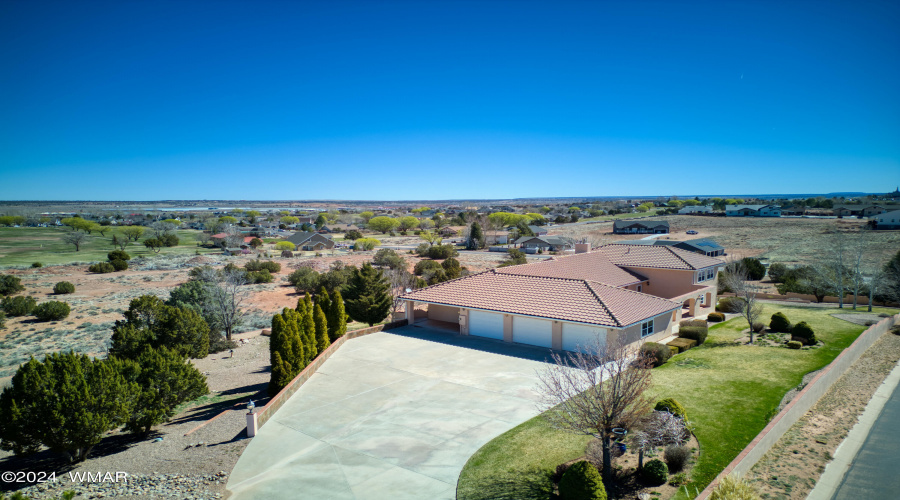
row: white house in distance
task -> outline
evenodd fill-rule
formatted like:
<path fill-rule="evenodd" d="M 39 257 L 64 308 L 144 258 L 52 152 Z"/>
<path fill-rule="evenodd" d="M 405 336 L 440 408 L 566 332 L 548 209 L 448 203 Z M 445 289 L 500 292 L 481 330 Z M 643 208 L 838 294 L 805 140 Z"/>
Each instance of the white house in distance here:
<path fill-rule="evenodd" d="M 463 334 L 568 351 L 587 344 L 599 335 L 602 340 L 612 335 L 624 335 L 628 343 L 644 340 L 660 340 L 672 334 L 674 325 L 682 318 L 702 315 L 713 311 L 717 296 L 717 270 L 726 263 L 722 260 L 670 246 L 639 246 L 610 244 L 589 253 L 587 244 L 577 244 L 575 255 L 554 258 L 543 262 L 498 268 L 410 292 L 400 297 L 406 301 L 406 316 L 411 325 L 417 321 L 437 321 Z"/>
<path fill-rule="evenodd" d="M 680 214 L 708 214 L 712 212 L 712 207 L 708 206 L 698 205 L 693 206 L 685 206 L 681 208 L 678 212 Z"/>
<path fill-rule="evenodd" d="M 774 205 L 726 205 L 726 216 L 751 217 L 781 217 L 781 208 Z"/>
<path fill-rule="evenodd" d="M 876 224 L 875 228 L 879 230 L 893 230 L 900 229 L 900 210 L 894 210 L 894 211 L 882 213 L 874 217 Z"/>

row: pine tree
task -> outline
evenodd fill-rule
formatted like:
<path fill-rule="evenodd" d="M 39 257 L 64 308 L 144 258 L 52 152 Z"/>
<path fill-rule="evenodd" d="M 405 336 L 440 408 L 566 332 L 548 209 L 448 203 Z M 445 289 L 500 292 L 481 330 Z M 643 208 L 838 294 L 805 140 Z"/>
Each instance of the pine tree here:
<path fill-rule="evenodd" d="M 327 320 L 329 338 L 332 343 L 342 336 L 346 333 L 346 324 L 347 316 L 345 311 L 344 302 L 342 297 L 340 291 L 335 291 L 332 297 L 330 310 L 328 311 Z"/>
<path fill-rule="evenodd" d="M 346 309 L 350 317 L 357 321 L 369 324 L 371 326 L 384 320 L 390 312 L 392 301 L 390 293 L 390 287 L 381 270 L 375 268 L 368 262 L 361 268 L 356 270 L 347 285 Z"/>
<path fill-rule="evenodd" d="M 314 317 L 315 331 L 317 349 L 319 353 L 323 352 L 330 344 L 328 333 L 326 316 L 320 306 L 316 304 Z"/>
<path fill-rule="evenodd" d="M 476 250 L 484 247 L 484 242 L 485 238 L 480 224 L 477 221 L 472 223 L 469 232 L 469 236 L 466 243 L 466 248 L 470 250 Z"/>

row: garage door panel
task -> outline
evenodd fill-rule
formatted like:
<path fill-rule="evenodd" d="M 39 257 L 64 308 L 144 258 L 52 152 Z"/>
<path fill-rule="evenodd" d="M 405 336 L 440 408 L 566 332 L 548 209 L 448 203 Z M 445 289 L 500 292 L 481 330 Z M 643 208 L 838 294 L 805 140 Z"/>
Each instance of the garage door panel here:
<path fill-rule="evenodd" d="M 503 333 L 504 329 L 503 320 L 503 314 L 499 313 L 493 313 L 482 311 L 470 310 L 469 315 L 469 334 L 471 335 L 490 338 L 499 340 L 503 340 Z"/>
<path fill-rule="evenodd" d="M 513 316 L 513 342 L 550 348 L 552 345 L 552 321 L 542 319 L 519 316 Z"/>
<path fill-rule="evenodd" d="M 568 351 L 576 351 L 591 347 L 594 343 L 598 335 L 601 340 L 601 345 L 605 345 L 606 335 L 606 330 L 602 328 L 570 323 L 563 323 L 562 332 L 562 349 Z"/>

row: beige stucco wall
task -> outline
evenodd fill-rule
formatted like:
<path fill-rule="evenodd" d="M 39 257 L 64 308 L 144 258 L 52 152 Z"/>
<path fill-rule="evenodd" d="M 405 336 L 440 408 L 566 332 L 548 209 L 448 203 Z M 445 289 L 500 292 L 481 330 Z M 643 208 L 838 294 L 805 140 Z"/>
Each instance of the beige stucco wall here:
<path fill-rule="evenodd" d="M 427 315 L 428 319 L 453 323 L 459 323 L 459 307 L 447 306 L 433 304 L 429 304 Z"/>
<path fill-rule="evenodd" d="M 669 298 L 684 294 L 691 291 L 693 288 L 694 271 L 641 268 L 636 268 L 628 267 L 633 271 L 648 278 L 648 282 L 643 285 L 643 292 L 660 297 Z"/>
<path fill-rule="evenodd" d="M 641 336 L 641 324 L 639 323 L 618 331 L 625 336 L 626 341 L 629 343 L 637 342 L 642 340 L 647 341 L 658 341 L 672 334 L 673 327 L 676 323 L 673 319 L 673 314 L 670 312 L 654 317 L 653 334 L 643 338 Z"/>

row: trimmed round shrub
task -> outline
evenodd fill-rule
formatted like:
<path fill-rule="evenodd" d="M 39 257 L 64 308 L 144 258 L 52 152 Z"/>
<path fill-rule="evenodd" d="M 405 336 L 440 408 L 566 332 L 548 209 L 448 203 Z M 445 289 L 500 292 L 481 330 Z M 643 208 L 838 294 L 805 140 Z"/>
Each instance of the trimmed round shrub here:
<path fill-rule="evenodd" d="M 30 266 L 33 268 L 39 268 L 43 267 L 43 264 L 40 262 L 35 262 Z"/>
<path fill-rule="evenodd" d="M 679 331 L 679 337 L 689 339 L 696 340 L 698 345 L 702 345 L 705 341 L 708 335 L 708 328 L 704 327 L 690 326 L 681 327 Z"/>
<path fill-rule="evenodd" d="M 118 259 L 110 261 L 110 263 L 115 271 L 120 271 L 127 270 L 129 266 L 127 261 Z"/>
<path fill-rule="evenodd" d="M 62 281 L 55 284 L 53 289 L 54 293 L 59 295 L 66 294 L 70 294 L 75 292 L 75 286 L 71 283 L 66 281 Z"/>
<path fill-rule="evenodd" d="M 664 451 L 664 458 L 669 470 L 674 472 L 681 471 L 687 464 L 691 456 L 691 451 L 687 446 L 681 445 L 668 445 Z"/>
<path fill-rule="evenodd" d="M 129 254 L 123 250 L 115 250 L 107 253 L 108 260 L 111 262 L 117 260 L 129 261 L 131 258 Z"/>
<path fill-rule="evenodd" d="M 671 358 L 672 354 L 671 348 L 669 346 L 652 342 L 645 342 L 640 349 L 641 353 L 650 356 L 653 361 L 654 367 L 660 366 L 666 363 Z"/>
<path fill-rule="evenodd" d="M 644 481 L 651 485 L 658 486 L 666 483 L 668 478 L 668 468 L 665 463 L 658 459 L 653 459 L 644 464 L 642 471 L 642 477 Z"/>
<path fill-rule="evenodd" d="M 708 328 L 707 321 L 702 319 L 695 319 L 691 320 L 683 320 L 679 322 L 679 327 L 693 327 Z"/>
<path fill-rule="evenodd" d="M 14 297 L 7 297 L 0 301 L 0 306 L 7 315 L 11 317 L 22 316 L 26 316 L 32 313 L 36 305 L 36 302 L 34 298 L 27 296 L 16 296 Z"/>
<path fill-rule="evenodd" d="M 735 297 L 724 297 L 720 298 L 716 306 L 716 311 L 722 312 L 733 313 L 740 312 L 742 305 L 743 299 Z"/>
<path fill-rule="evenodd" d="M 25 289 L 19 277 L 3 274 L 5 275 L 0 275 L 0 295 L 7 296 L 16 293 Z"/>
<path fill-rule="evenodd" d="M 803 344 L 801 341 L 791 340 L 786 343 L 787 348 L 791 349 L 800 350 Z"/>
<path fill-rule="evenodd" d="M 765 324 L 761 322 L 754 322 L 751 327 L 754 333 L 762 333 L 765 329 Z"/>
<path fill-rule="evenodd" d="M 769 327 L 772 331 L 782 333 L 791 333 L 792 326 L 790 322 L 784 313 L 780 312 L 776 312 L 776 313 L 772 315 Z"/>
<path fill-rule="evenodd" d="M 707 317 L 707 321 L 712 322 L 721 322 L 725 320 L 725 316 L 723 313 L 719 312 L 711 312 L 713 313 L 709 313 Z"/>
<path fill-rule="evenodd" d="M 49 301 L 40 304 L 35 307 L 33 313 L 36 318 L 41 321 L 58 321 L 66 318 L 70 312 L 70 308 L 67 303 L 59 301 Z"/>
<path fill-rule="evenodd" d="M 88 267 L 88 272 L 99 273 L 110 273 L 115 271 L 114 267 L 111 263 L 107 262 L 102 262 L 93 264 Z"/>
<path fill-rule="evenodd" d="M 805 345 L 812 345 L 816 343 L 816 338 L 813 329 L 805 322 L 801 322 L 793 326 L 791 333 L 792 333 L 792 340 L 801 339 Z"/>
<path fill-rule="evenodd" d="M 600 474 L 594 466 L 586 461 L 580 461 L 569 467 L 563 474 L 559 484 L 560 497 L 564 500 L 607 500 L 607 495 Z"/>
<path fill-rule="evenodd" d="M 667 411 L 676 416 L 686 419 L 686 411 L 682 405 L 674 398 L 667 398 L 659 400 L 655 405 L 653 410 L 657 411 Z"/>

